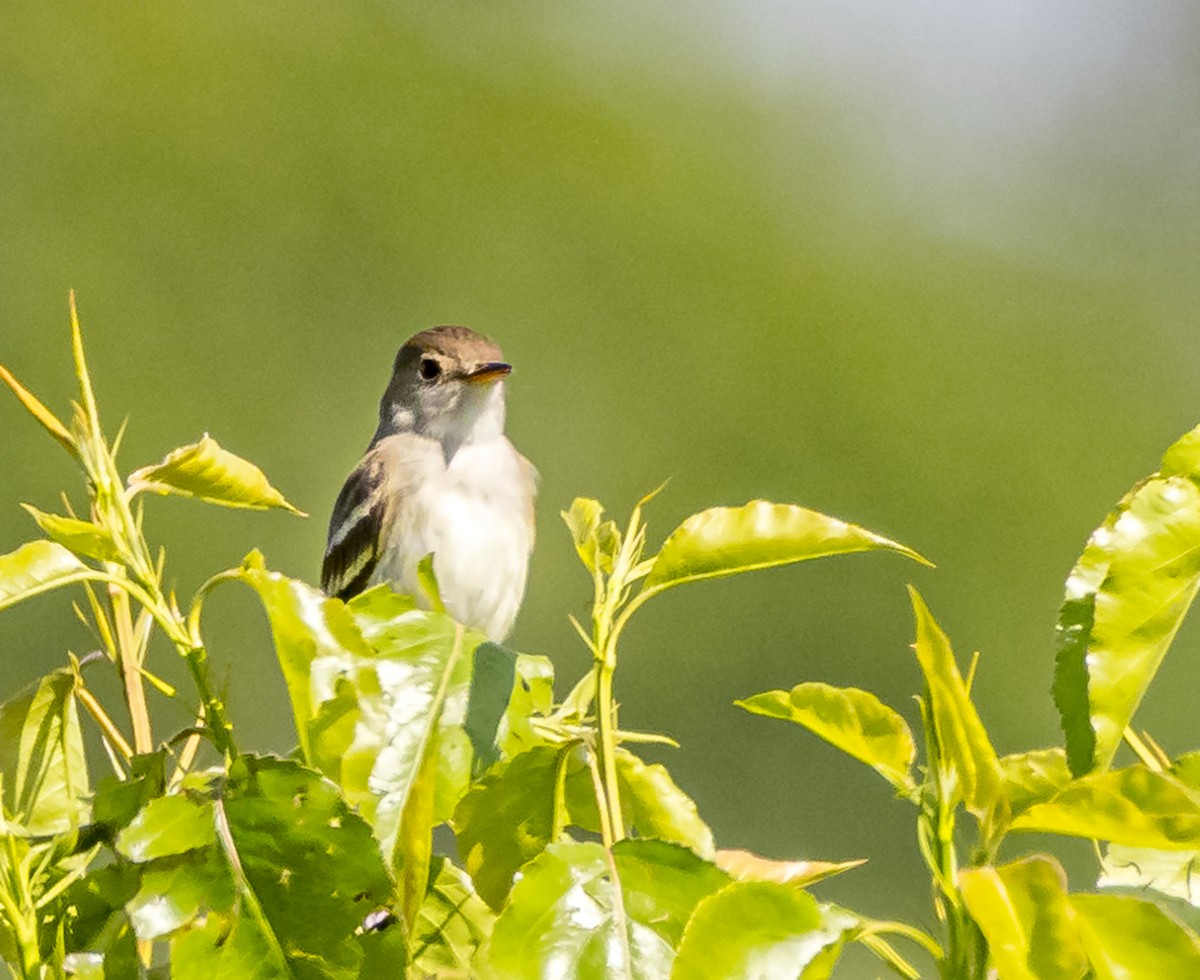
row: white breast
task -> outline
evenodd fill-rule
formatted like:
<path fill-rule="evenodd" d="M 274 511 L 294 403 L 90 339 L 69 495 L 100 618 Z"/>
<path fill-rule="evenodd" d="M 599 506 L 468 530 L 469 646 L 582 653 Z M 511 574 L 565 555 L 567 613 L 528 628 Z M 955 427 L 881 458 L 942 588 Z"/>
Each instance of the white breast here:
<path fill-rule="evenodd" d="M 448 612 L 462 623 L 480 629 L 491 639 L 502 641 L 511 630 L 523 596 L 533 538 L 529 517 L 533 486 L 525 465 L 505 437 L 462 446 L 448 465 L 432 466 L 407 494 L 391 530 L 391 540 L 374 578 L 391 581 L 397 589 L 420 597 L 415 565 L 427 554 L 432 553 L 441 595 Z"/>

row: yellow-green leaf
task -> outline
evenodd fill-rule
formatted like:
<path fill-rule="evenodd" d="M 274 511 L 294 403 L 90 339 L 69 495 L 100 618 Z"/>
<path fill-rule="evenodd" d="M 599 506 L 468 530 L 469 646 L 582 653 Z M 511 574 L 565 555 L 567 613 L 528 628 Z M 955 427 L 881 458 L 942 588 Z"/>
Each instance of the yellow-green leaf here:
<path fill-rule="evenodd" d="M 252 463 L 220 447 L 207 433 L 199 442 L 173 450 L 161 463 L 139 469 L 129 476 L 130 490 L 196 497 L 207 502 L 232 507 L 254 509 L 281 508 L 302 516 L 302 512 L 289 503 L 278 490 L 271 485 L 262 471 Z"/>
<path fill-rule="evenodd" d="M 1108 980 L 1186 978 L 1200 976 L 1200 939 L 1197 934 L 1174 920 L 1151 902 L 1125 896 L 1078 894 L 1069 897 L 1079 933 L 1090 958 L 1096 980 Z"/>
<path fill-rule="evenodd" d="M 860 527 L 800 506 L 754 501 L 740 507 L 715 507 L 689 517 L 669 536 L 656 557 L 644 587 L 644 593 L 657 592 L 674 585 L 839 554 L 878 550 L 891 550 L 928 566 L 930 562 L 912 549 Z"/>
<path fill-rule="evenodd" d="M 49 537 L 76 553 L 102 561 L 121 562 L 121 554 L 110 533 L 104 528 L 90 522 L 79 519 L 48 514 L 28 504 L 21 504 L 23 508 L 28 512 Z"/>
<path fill-rule="evenodd" d="M 1124 769 L 1097 773 L 1073 781 L 1046 802 L 1033 805 L 1013 820 L 1011 830 L 1048 832 L 1112 842 L 1129 846 L 1171 850 L 1200 849 L 1200 801 L 1175 777 L 1136 765 Z"/>
<path fill-rule="evenodd" d="M 714 864 L 735 879 L 745 881 L 769 881 L 804 888 L 824 879 L 864 865 L 867 859 L 838 862 L 803 860 L 784 861 L 766 858 L 743 849 L 722 849 L 716 851 L 712 859 Z"/>
<path fill-rule="evenodd" d="M 1093 533 L 1069 577 L 1057 627 L 1057 652 L 1053 694 L 1060 713 L 1071 770 L 1077 775 L 1109 766 L 1129 724 L 1200 587 L 1200 430 L 1199 426 L 1167 450 L 1158 473 L 1134 487 Z"/>
<path fill-rule="evenodd" d="M 943 770 L 949 769 L 956 775 L 965 806 L 979 817 L 988 812 L 1002 795 L 1002 774 L 997 756 L 960 673 L 948 638 L 934 619 L 919 592 L 910 585 L 909 590 L 916 620 L 916 655 L 925 678 Z"/>
<path fill-rule="evenodd" d="M 853 688 L 839 688 L 819 682 L 805 682 L 789 691 L 777 690 L 762 693 L 734 703 L 750 712 L 799 724 L 856 759 L 872 767 L 899 789 L 912 789 L 914 785 L 909 769 L 916 756 L 916 746 L 908 726 L 900 715 L 869 692 Z"/>
<path fill-rule="evenodd" d="M 56 542 L 39 540 L 26 543 L 15 551 L 0 557 L 0 609 L 74 581 L 88 577 L 93 573 L 71 551 Z"/>
<path fill-rule="evenodd" d="M 1038 855 L 997 868 L 984 866 L 959 872 L 959 886 L 969 911 L 988 941 L 990 965 L 1006 980 L 1081 980 L 1088 972 L 1088 960 L 1075 928 L 1072 912 L 1067 903 L 1066 875 L 1052 858 Z"/>

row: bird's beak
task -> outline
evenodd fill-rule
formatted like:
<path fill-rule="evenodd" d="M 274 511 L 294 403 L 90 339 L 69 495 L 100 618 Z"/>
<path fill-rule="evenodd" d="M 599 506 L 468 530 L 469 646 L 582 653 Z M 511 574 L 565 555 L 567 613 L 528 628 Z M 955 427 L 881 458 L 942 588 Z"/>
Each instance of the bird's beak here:
<path fill-rule="evenodd" d="M 513 368 L 508 363 L 500 362 L 486 362 L 478 366 L 464 376 L 465 380 L 472 384 L 489 384 L 500 380 L 509 374 Z"/>

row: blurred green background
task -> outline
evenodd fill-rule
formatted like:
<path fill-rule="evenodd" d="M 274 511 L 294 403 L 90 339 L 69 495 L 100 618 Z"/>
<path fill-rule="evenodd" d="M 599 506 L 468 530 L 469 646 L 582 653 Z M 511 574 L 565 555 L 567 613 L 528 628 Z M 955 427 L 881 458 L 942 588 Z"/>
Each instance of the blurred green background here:
<path fill-rule="evenodd" d="M 961 4 L 758 0 L 685 4 L 523 2 L 55 3 L 9 0 L 0 32 L 0 360 L 62 413 L 72 396 L 65 292 L 77 288 L 100 403 L 111 431 L 128 415 L 123 462 L 140 466 L 205 432 L 257 462 L 311 520 L 217 510 L 187 501 L 150 500 L 147 518 L 182 594 L 258 546 L 274 568 L 315 580 L 331 501 L 368 439 L 396 346 L 431 323 L 464 323 L 495 336 L 517 368 L 509 386 L 511 437 L 540 466 L 539 541 L 515 646 L 553 656 L 566 687 L 588 663 L 566 620 L 591 594 L 557 516 L 576 494 L 597 496 L 622 518 L 639 494 L 671 478 L 649 515 L 654 542 L 695 509 L 763 497 L 817 507 L 904 541 L 937 561 L 934 572 L 886 555 L 838 559 L 680 590 L 648 606 L 628 634 L 617 688 L 626 725 L 670 732 L 684 748 L 661 753 L 724 844 L 782 857 L 872 860 L 821 890 L 872 914 L 932 922 L 908 810 L 879 779 L 803 732 L 734 709 L 733 698 L 810 679 L 870 688 L 910 717 L 918 682 L 904 582 L 917 582 L 964 658 L 978 648 L 980 708 L 1002 753 L 1058 740 L 1051 699 L 1052 628 L 1064 578 L 1091 528 L 1173 439 L 1199 421 L 1200 6 L 1184 3 Z M 286 752 L 293 742 L 289 711 L 261 615 L 250 596 L 231 589 L 212 600 L 207 628 L 244 746 Z M 53 510 L 61 487 L 81 498 L 71 462 L 6 394 L 0 401 L 0 551 L 35 536 L 20 500 Z M 0 615 L 3 694 L 90 645 L 64 599 L 51 596 Z M 1139 717 L 1173 751 L 1195 746 L 1193 632 L 1186 631 Z M 164 648 L 161 671 L 179 676 Z"/>

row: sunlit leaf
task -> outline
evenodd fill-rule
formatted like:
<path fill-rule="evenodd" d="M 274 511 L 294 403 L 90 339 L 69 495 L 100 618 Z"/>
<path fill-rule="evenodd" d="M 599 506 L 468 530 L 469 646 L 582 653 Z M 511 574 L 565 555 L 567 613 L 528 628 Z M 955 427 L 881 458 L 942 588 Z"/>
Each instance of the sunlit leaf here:
<path fill-rule="evenodd" d="M 1102 872 L 1097 883 L 1100 888 L 1151 889 L 1182 900 L 1193 906 L 1200 906 L 1200 850 L 1157 850 L 1110 844 L 1106 849 L 1102 864 Z"/>
<path fill-rule="evenodd" d="M 474 976 L 476 955 L 494 928 L 495 915 L 483 900 L 475 893 L 468 874 L 444 857 L 435 857 L 430 888 L 413 930 L 414 965 L 422 976 L 451 976 L 455 975 Z"/>
<path fill-rule="evenodd" d="M 195 802 L 182 795 L 154 800 L 120 837 L 119 847 L 144 861 L 139 892 L 127 903 L 130 916 L 141 939 L 171 938 L 172 976 L 189 978 L 283 976 L 356 977 L 367 948 L 357 930 L 365 915 L 390 897 L 391 884 L 369 827 L 320 775 L 293 762 L 268 758 L 239 757 L 231 766 L 227 778 L 213 785 L 214 798 Z"/>
<path fill-rule="evenodd" d="M 178 855 L 213 845 L 217 842 L 212 801 L 198 801 L 183 795 L 168 795 L 151 800 L 116 837 L 116 850 L 125 858 L 136 863 L 142 863 L 163 857 Z"/>
<path fill-rule="evenodd" d="M 684 845 L 706 858 L 714 853 L 712 832 L 700 816 L 696 804 L 674 781 L 667 769 L 662 764 L 647 764 L 631 751 L 619 746 L 615 758 L 623 820 L 626 827 L 635 830 L 640 837 L 656 838 Z M 566 788 L 571 823 L 592 832 L 599 832 L 600 824 L 591 775 L 580 763 L 567 773 Z"/>
<path fill-rule="evenodd" d="M 1088 961 L 1076 931 L 1067 901 L 1066 877 L 1058 863 L 1046 856 L 1035 856 L 997 868 L 983 867 L 962 870 L 959 874 L 959 887 L 971 915 L 987 939 L 991 964 L 1005 980 L 1080 980 L 1087 974 Z"/>
<path fill-rule="evenodd" d="M 1139 765 L 1124 769 L 1095 773 L 1071 782 L 1046 802 L 1034 804 L 1014 819 L 1011 826 L 1012 830 L 1041 831 L 1107 841 L 1134 847 L 1174 850 L 1200 849 L 1200 802 L 1183 783 L 1170 775 L 1153 772 Z"/>
<path fill-rule="evenodd" d="M 57 542 L 39 540 L 26 543 L 13 552 L 0 556 L 0 610 L 22 600 L 88 577 L 93 573 L 70 551 Z"/>
<path fill-rule="evenodd" d="M 79 827 L 89 816 L 89 781 L 75 696 L 75 676 L 71 670 L 61 669 L 53 672 L 0 705 L 0 772 L 5 810 L 30 833 L 37 835 L 57 834 Z"/>
<path fill-rule="evenodd" d="M 1132 978 L 1180 978 L 1200 976 L 1200 940 L 1194 932 L 1176 922 L 1151 902 L 1125 896 L 1077 894 L 1069 896 L 1080 937 L 1087 951 L 1097 980 L 1128 980 Z"/>
<path fill-rule="evenodd" d="M 947 637 L 935 620 L 917 590 L 909 586 L 916 623 L 916 655 L 925 679 L 942 765 L 953 771 L 967 808 L 978 816 L 987 813 L 1002 796 L 1002 774 L 997 756 L 960 673 Z"/>
<path fill-rule="evenodd" d="M 916 756 L 916 747 L 909 728 L 901 716 L 871 693 L 853 688 L 838 688 L 818 682 L 805 682 L 788 691 L 779 690 L 762 693 L 734 703 L 756 714 L 790 721 L 803 726 L 856 759 L 874 768 L 897 788 L 908 790 L 915 788 L 909 769 Z"/>
<path fill-rule="evenodd" d="M 656 841 L 625 840 L 614 846 L 611 862 L 603 846 L 592 843 L 554 843 L 525 868 L 495 926 L 487 963 L 495 974 L 509 978 L 575 977 L 584 978 L 617 976 L 634 980 L 665 980 L 670 976 L 675 944 L 700 900 L 729 881 L 725 875 L 686 849 Z"/>
<path fill-rule="evenodd" d="M 887 549 L 928 565 L 928 560 L 909 548 L 860 527 L 799 506 L 754 501 L 741 507 L 716 507 L 689 517 L 669 536 L 656 557 L 643 589 L 650 594 L 678 584 L 839 554 Z"/>
<path fill-rule="evenodd" d="M 14 393 L 23 405 L 46 430 L 54 438 L 74 456 L 78 457 L 78 449 L 72 436 L 58 418 L 38 399 L 15 378 L 7 368 L 0 364 L 0 378 Z"/>
<path fill-rule="evenodd" d="M 1077 774 L 1109 766 L 1123 735 L 1200 587 L 1200 466 L 1198 427 L 1166 451 L 1160 472 L 1131 490 L 1095 531 L 1067 581 L 1064 602 L 1059 616 L 1054 694 L 1063 725 L 1071 770 Z"/>
<path fill-rule="evenodd" d="M 1004 792 L 1008 799 L 1013 816 L 1034 804 L 1049 800 L 1072 779 L 1066 760 L 1065 752 L 1059 748 L 1036 750 L 1001 757 L 999 761 L 1003 777 Z"/>
<path fill-rule="evenodd" d="M 800 887 L 807 887 L 816 882 L 866 864 L 866 859 L 838 862 L 799 860 L 785 861 L 766 858 L 746 850 L 734 849 L 720 849 L 715 852 L 712 859 L 714 863 L 733 878 L 746 881 L 768 881 Z"/>
<path fill-rule="evenodd" d="M 561 515 L 571 534 L 573 542 L 580 559 L 589 571 L 594 571 L 596 567 L 598 547 L 597 534 L 603 512 L 601 504 L 595 499 L 576 497 L 568 511 L 562 511 Z"/>
<path fill-rule="evenodd" d="M 547 847 L 567 821 L 567 813 L 555 810 L 558 804 L 557 784 L 564 776 L 569 754 L 576 748 L 569 744 L 565 746 L 539 746 L 517 756 L 500 771 L 489 774 L 463 798 L 453 817 L 458 853 L 480 896 L 494 909 L 500 909 L 508 895 L 517 871 Z"/>
<path fill-rule="evenodd" d="M 21 505 L 32 516 L 39 526 L 50 538 L 74 552 L 97 560 L 119 562 L 121 558 L 120 550 L 107 530 L 88 521 L 48 514 L 28 504 Z"/>
<path fill-rule="evenodd" d="M 222 448 L 206 434 L 199 442 L 173 450 L 161 463 L 139 469 L 129 476 L 131 490 L 196 497 L 207 502 L 232 507 L 255 509 L 281 508 L 296 514 L 302 514 L 271 485 L 262 471 L 252 463 Z"/>
<path fill-rule="evenodd" d="M 447 819 L 469 785 L 472 761 L 471 743 L 464 728 L 472 671 L 472 652 L 485 638 L 480 632 L 465 630 L 444 614 L 415 608 L 413 600 L 380 585 L 344 604 L 303 583 L 249 564 L 238 575 L 258 592 L 267 613 L 287 685 L 305 759 L 340 785 L 347 798 L 372 823 L 384 854 L 393 855 L 407 801 L 430 752 L 437 752 L 432 819 L 435 824 Z"/>
<path fill-rule="evenodd" d="M 688 923 L 679 950 L 671 980 L 707 980 L 714 977 L 798 977 L 823 951 L 841 941 L 844 933 L 858 921 L 836 910 L 822 909 L 809 894 L 792 886 L 763 881 L 737 881 L 702 900 Z"/>

